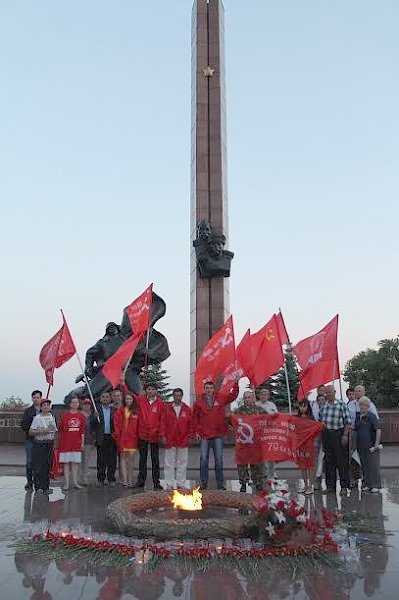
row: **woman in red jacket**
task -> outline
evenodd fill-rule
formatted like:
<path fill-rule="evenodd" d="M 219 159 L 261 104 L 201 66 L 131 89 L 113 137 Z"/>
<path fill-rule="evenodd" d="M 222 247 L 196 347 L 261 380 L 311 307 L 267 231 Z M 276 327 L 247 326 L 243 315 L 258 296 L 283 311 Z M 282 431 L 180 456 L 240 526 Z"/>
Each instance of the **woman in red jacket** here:
<path fill-rule="evenodd" d="M 79 409 L 79 399 L 75 397 L 70 398 L 69 410 L 62 414 L 59 427 L 59 461 L 64 465 L 64 482 L 63 491 L 69 490 L 70 486 L 70 475 L 72 475 L 73 488 L 82 489 L 78 482 L 78 470 L 84 445 L 84 435 L 86 422 L 85 418 Z"/>
<path fill-rule="evenodd" d="M 115 411 L 113 419 L 114 421 L 114 429 L 113 436 L 116 442 L 118 452 L 120 455 L 120 469 L 123 487 L 133 487 L 133 481 L 134 455 L 138 447 L 138 414 L 136 402 L 132 393 L 128 391 L 125 393 L 122 406 Z"/>

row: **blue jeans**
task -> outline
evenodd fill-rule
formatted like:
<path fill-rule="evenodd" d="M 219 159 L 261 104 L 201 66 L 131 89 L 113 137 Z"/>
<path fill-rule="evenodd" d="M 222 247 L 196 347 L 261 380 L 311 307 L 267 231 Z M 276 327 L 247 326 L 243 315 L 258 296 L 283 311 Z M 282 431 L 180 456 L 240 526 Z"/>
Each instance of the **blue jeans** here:
<path fill-rule="evenodd" d="M 29 485 L 33 485 L 33 479 L 32 460 L 33 438 L 31 439 L 26 439 L 25 443 L 26 461 L 26 474 L 27 482 Z"/>
<path fill-rule="evenodd" d="M 223 436 L 211 439 L 202 439 L 200 445 L 200 482 L 201 486 L 206 487 L 208 483 L 209 459 L 210 450 L 212 446 L 215 463 L 215 470 L 217 485 L 219 487 L 223 487 L 224 483 L 223 472 Z"/>

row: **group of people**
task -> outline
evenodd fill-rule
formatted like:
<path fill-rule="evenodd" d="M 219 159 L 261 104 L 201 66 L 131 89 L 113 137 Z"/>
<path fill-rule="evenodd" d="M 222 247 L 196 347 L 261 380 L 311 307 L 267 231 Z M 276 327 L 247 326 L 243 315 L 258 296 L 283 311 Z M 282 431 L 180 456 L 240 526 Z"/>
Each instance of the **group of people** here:
<path fill-rule="evenodd" d="M 204 394 L 197 398 L 192 408 L 183 401 L 183 389 L 174 388 L 172 402 L 166 402 L 158 396 L 156 386 L 151 383 L 146 384 L 143 395 L 134 395 L 122 380 L 120 388 L 110 392 L 103 392 L 95 406 L 90 399 L 84 399 L 81 406 L 79 398 L 73 396 L 57 424 L 50 410 L 51 404 L 38 389 L 32 392 L 32 405 L 25 410 L 20 427 L 26 432 L 26 489 L 46 494 L 50 493 L 50 471 L 54 445 L 58 447 L 59 458 L 64 470 L 64 492 L 72 488 L 80 489 L 88 483 L 89 462 L 95 446 L 97 453 L 97 487 L 116 486 L 116 471 L 119 464 L 119 478 L 123 486 L 144 489 L 147 477 L 147 461 L 149 451 L 151 457 L 153 488 L 161 491 L 159 449 L 164 446 L 164 480 L 167 489 L 186 489 L 188 446 L 196 440 L 200 445 L 200 487 L 205 490 L 208 486 L 210 450 L 214 454 L 217 489 L 226 489 L 223 470 L 223 449 L 224 439 L 229 430 L 228 407 L 240 395 L 237 382 L 227 394 L 216 393 L 214 382 L 209 381 L 204 384 Z M 317 459 L 314 469 L 303 471 L 304 485 L 299 491 L 309 494 L 321 489 L 322 474 L 325 470 L 326 492 L 336 491 L 337 470 L 343 495 L 362 478 L 362 490 L 377 492 L 381 486 L 379 467 L 379 451 L 381 434 L 376 407 L 366 396 L 363 386 L 347 389 L 348 404 L 336 398 L 334 385 L 318 387 L 316 400 L 312 403 L 306 398 L 298 404 L 297 417 L 318 420 L 325 426 L 317 445 Z M 274 461 L 260 464 L 237 465 L 241 492 L 245 492 L 249 482 L 260 492 L 265 480 L 277 479 Z M 262 387 L 256 396 L 251 388 L 244 391 L 242 401 L 234 412 L 247 414 L 276 413 L 278 408 L 270 399 L 270 391 Z M 138 452 L 139 458 L 137 481 L 133 481 L 135 457 Z"/>
<path fill-rule="evenodd" d="M 354 388 L 350 387 L 346 390 L 347 403 L 336 398 L 336 393 L 334 385 L 322 386 L 317 389 L 317 396 L 315 401 L 311 402 L 306 398 L 298 407 L 298 416 L 313 419 L 321 422 L 324 426 L 321 439 L 317 441 L 317 461 L 314 469 L 303 472 L 304 482 L 303 492 L 321 491 L 322 475 L 324 469 L 326 485 L 324 492 L 328 493 L 336 491 L 337 478 L 338 473 L 341 488 L 340 495 L 346 495 L 349 489 L 357 486 L 361 479 L 363 491 L 375 493 L 379 492 L 381 487 L 380 466 L 380 452 L 381 430 L 376 406 L 365 394 L 365 389 L 363 385 L 358 385 Z"/>

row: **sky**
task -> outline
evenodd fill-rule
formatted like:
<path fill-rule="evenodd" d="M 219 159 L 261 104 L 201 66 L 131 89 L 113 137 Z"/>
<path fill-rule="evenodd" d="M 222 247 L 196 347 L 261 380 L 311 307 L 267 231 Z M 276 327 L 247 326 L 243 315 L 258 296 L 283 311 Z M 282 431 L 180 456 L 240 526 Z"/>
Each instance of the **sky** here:
<path fill-rule="evenodd" d="M 15 0 L 0 3 L 0 211 L 1 223 L 0 400 L 14 394 L 28 401 L 33 388 L 47 389 L 38 359 L 40 348 L 62 324 L 59 309 L 63 308 L 80 355 L 102 336 L 109 320 L 120 322 L 123 308 L 153 281 L 155 290 L 167 303 L 167 314 L 156 326 L 168 339 L 172 356 L 164 363 L 173 386 L 189 387 L 189 285 L 191 0 L 136 2 L 130 0 L 70 2 Z M 352 355 L 399 333 L 397 247 L 399 169 L 399 38 L 397 34 L 399 7 L 397 0 L 278 1 L 264 0 L 225 0 L 229 216 L 229 249 L 235 252 L 230 282 L 231 306 L 238 340 L 249 326 L 255 332 L 281 306 L 293 342 L 320 330 L 337 312 L 340 316 L 339 345 L 341 368 Z M 61 401 L 80 371 L 75 357 L 56 372 L 52 401 Z"/>

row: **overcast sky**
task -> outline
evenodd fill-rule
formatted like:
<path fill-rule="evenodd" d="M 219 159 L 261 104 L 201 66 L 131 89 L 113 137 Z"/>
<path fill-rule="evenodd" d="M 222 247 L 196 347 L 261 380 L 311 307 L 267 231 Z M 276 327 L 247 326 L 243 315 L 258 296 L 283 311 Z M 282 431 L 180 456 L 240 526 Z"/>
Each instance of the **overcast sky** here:
<path fill-rule="evenodd" d="M 157 328 L 168 336 L 172 356 L 165 364 L 173 383 L 188 390 L 189 366 L 190 45 L 191 1 L 152 2 L 89 0 L 82 2 L 14 0 L 0 5 L 0 182 L 2 238 L 1 267 L 1 363 L 0 400 L 12 394 L 28 399 L 32 388 L 46 388 L 38 358 L 40 348 L 61 324 L 59 310 L 62 306 L 81 354 L 103 334 L 106 322 L 121 319 L 122 308 L 154 281 L 154 290 L 164 298 L 169 309 Z M 292 340 L 297 341 L 320 329 L 336 312 L 340 314 L 339 348 L 342 368 L 351 355 L 398 333 L 398 274 L 399 48 L 397 0 L 274 1 L 266 0 L 225 0 L 230 250 L 235 251 L 231 280 L 231 305 L 238 340 L 248 326 L 256 331 L 281 305 Z M 75 358 L 55 373 L 54 401 L 62 399 L 80 370 Z"/>

